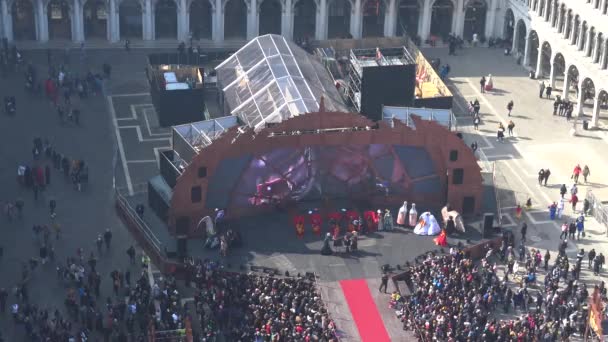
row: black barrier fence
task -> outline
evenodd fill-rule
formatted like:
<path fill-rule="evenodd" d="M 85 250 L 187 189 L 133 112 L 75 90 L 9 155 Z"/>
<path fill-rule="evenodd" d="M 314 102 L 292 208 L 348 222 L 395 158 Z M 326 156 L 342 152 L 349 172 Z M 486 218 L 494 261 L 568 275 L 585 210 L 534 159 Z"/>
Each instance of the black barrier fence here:
<path fill-rule="evenodd" d="M 599 200 L 595 195 L 592 190 L 588 190 L 585 198 L 588 202 L 588 206 L 585 202 L 583 209 L 586 215 L 590 215 L 594 217 L 597 221 L 603 225 L 606 230 L 606 234 L 608 235 L 608 206 Z"/>

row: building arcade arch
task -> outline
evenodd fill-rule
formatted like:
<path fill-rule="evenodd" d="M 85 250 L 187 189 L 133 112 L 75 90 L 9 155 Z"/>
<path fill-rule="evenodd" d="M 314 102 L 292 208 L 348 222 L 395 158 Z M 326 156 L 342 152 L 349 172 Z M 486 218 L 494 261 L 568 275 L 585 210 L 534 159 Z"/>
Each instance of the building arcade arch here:
<path fill-rule="evenodd" d="M 47 6 L 47 10 L 49 34 L 49 39 L 64 39 L 71 40 L 71 5 L 65 0 L 51 0 Z"/>
<path fill-rule="evenodd" d="M 363 7 L 363 16 L 362 37 L 382 37 L 384 34 L 384 27 L 386 8 L 384 0 L 365 0 Z"/>
<path fill-rule="evenodd" d="M 563 97 L 564 99 L 568 99 L 572 100 L 572 93 L 576 94 L 578 86 L 579 78 L 579 73 L 578 68 L 574 65 L 570 65 L 567 70 L 566 78 L 564 82 Z"/>
<path fill-rule="evenodd" d="M 36 40 L 35 18 L 34 7 L 31 0 L 14 0 L 11 6 L 11 11 L 13 27 L 14 40 Z"/>
<path fill-rule="evenodd" d="M 521 19 L 517 21 L 517 29 L 516 46 L 515 44 L 516 51 L 519 55 L 524 56 L 525 52 L 526 38 L 528 34 L 525 22 Z"/>
<path fill-rule="evenodd" d="M 585 78 L 582 83 L 579 96 L 579 100 L 581 101 L 580 114 L 584 114 L 586 112 L 591 113 L 594 107 L 595 101 L 596 91 L 595 86 L 593 80 L 589 78 Z"/>
<path fill-rule="evenodd" d="M 119 25 L 120 37 L 123 39 L 143 39 L 142 11 L 141 4 L 138 0 L 122 0 L 119 6 Z"/>
<path fill-rule="evenodd" d="M 173 0 L 157 0 L 155 7 L 155 23 L 154 32 L 156 38 L 170 38 L 177 39 L 177 3 Z"/>
<path fill-rule="evenodd" d="M 202 39 L 212 39 L 212 18 L 213 12 L 212 7 L 209 0 L 194 0 L 190 5 L 190 12 L 189 29 L 192 34 L 193 38 L 197 40 Z"/>
<path fill-rule="evenodd" d="M 485 35 L 485 30 L 487 7 L 485 0 L 470 0 L 466 6 L 464 28 L 463 35 L 463 39 L 468 40 L 472 40 L 474 34 L 477 34 L 479 38 Z"/>
<path fill-rule="evenodd" d="M 527 65 L 531 66 L 535 68 L 538 62 L 539 54 L 539 46 L 540 42 L 539 41 L 538 34 L 533 30 L 532 29 L 528 35 L 528 58 Z"/>
<path fill-rule="evenodd" d="M 432 6 L 431 23 L 430 34 L 440 37 L 444 40 L 447 40 L 447 38 L 452 31 L 452 24 L 454 9 L 454 3 L 450 0 L 436 0 Z"/>
<path fill-rule="evenodd" d="M 295 42 L 300 42 L 313 40 L 315 39 L 316 19 L 317 6 L 314 0 L 297 0 L 294 5 L 294 19 L 293 26 L 294 24 L 293 38 Z"/>
<path fill-rule="evenodd" d="M 87 0 L 83 7 L 84 33 L 86 39 L 93 38 L 107 38 L 107 10 L 106 3 L 102 0 Z"/>
<path fill-rule="evenodd" d="M 504 39 L 509 42 L 512 42 L 514 38 L 515 20 L 514 13 L 509 7 L 506 11 L 505 15 L 503 31 L 503 39 Z"/>
<path fill-rule="evenodd" d="M 224 5 L 224 33 L 225 39 L 232 39 L 245 40 L 247 36 L 247 29 L 246 25 L 247 21 L 247 4 L 242 0 L 227 0 Z"/>
<path fill-rule="evenodd" d="M 418 0 L 400 0 L 399 3 L 398 13 L 397 36 L 402 36 L 407 33 L 411 37 L 416 37 L 418 34 L 419 19 L 421 14 L 420 9 L 420 4 Z"/>
<path fill-rule="evenodd" d="M 328 39 L 337 38 L 350 38 L 350 23 L 352 7 L 350 0 L 330 0 L 328 6 Z"/>
<path fill-rule="evenodd" d="M 549 75 L 550 75 L 551 71 L 552 54 L 552 50 L 550 45 L 548 42 L 544 42 L 541 47 L 540 56 L 540 65 L 539 76 L 542 77 Z"/>
<path fill-rule="evenodd" d="M 259 35 L 270 34 L 281 34 L 281 28 L 282 6 L 280 0 L 263 0 L 259 6 Z"/>
<path fill-rule="evenodd" d="M 557 91 L 558 89 L 563 90 L 563 85 L 566 68 L 565 60 L 563 55 L 559 52 L 555 54 L 552 62 L 553 66 L 553 88 Z"/>

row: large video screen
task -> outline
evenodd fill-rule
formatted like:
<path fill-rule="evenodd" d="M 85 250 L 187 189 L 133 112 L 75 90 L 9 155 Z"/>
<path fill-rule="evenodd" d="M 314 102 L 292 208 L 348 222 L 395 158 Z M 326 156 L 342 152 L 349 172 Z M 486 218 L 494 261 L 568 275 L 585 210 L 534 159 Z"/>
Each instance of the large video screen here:
<path fill-rule="evenodd" d="M 423 193 L 431 194 L 439 192 L 441 187 L 432 159 L 424 148 L 407 146 L 375 144 L 348 146 L 321 146 L 294 148 L 278 148 L 256 156 L 245 156 L 235 159 L 228 159 L 221 162 L 211 182 L 214 189 L 207 192 L 207 207 L 242 207 L 275 204 L 287 201 L 297 201 L 318 200 L 328 198 L 364 198 L 371 195 L 385 195 Z"/>

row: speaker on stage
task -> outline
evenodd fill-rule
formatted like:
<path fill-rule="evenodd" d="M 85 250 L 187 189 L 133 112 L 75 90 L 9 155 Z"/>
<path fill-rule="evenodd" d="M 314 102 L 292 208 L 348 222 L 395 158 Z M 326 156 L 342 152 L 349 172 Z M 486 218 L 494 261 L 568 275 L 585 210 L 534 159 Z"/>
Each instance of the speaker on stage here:
<path fill-rule="evenodd" d="M 492 213 L 485 213 L 483 217 L 483 228 L 482 232 L 483 236 L 484 239 L 491 238 L 494 233 L 493 225 L 494 223 L 494 214 Z"/>
<path fill-rule="evenodd" d="M 187 255 L 187 239 L 185 238 L 178 238 L 177 241 L 177 255 L 181 260 L 181 258 L 185 258 Z"/>

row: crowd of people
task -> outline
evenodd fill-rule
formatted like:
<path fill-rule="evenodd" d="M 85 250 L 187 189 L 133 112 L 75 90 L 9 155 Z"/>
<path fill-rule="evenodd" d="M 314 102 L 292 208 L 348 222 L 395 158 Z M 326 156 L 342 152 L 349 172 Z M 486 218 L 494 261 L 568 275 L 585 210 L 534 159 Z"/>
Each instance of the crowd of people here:
<path fill-rule="evenodd" d="M 559 253 L 551 267 L 549 250 L 543 257 L 540 250 L 529 250 L 522 244 L 519 250 L 521 265 L 517 262 L 512 234 L 504 237 L 502 246 L 499 251 L 488 250 L 487 257 L 476 263 L 464 252 L 454 248 L 447 254 L 438 255 L 431 253 L 423 260 L 410 268 L 409 277 L 406 281 L 412 293 L 405 296 L 395 290 L 389 304 L 395 308 L 404 325 L 404 330 L 411 330 L 420 341 L 459 341 L 463 340 L 504 341 L 548 341 L 567 340 L 575 334 L 583 336 L 588 313 L 585 305 L 589 296 L 588 287 L 578 281 L 584 253 L 583 249 L 577 256 L 577 264 L 571 268 L 565 253 L 567 241 L 560 242 Z M 514 309 L 516 318 L 508 320 L 497 319 L 497 309 L 501 307 L 505 314 Z M 546 273 L 542 285 L 537 278 L 544 260 Z M 605 301 L 606 291 L 603 281 L 598 287 Z M 496 262 L 506 261 L 502 275 Z"/>
<path fill-rule="evenodd" d="M 201 323 L 201 340 L 212 341 L 215 336 L 223 335 L 226 341 L 258 342 L 275 341 L 312 341 L 333 342 L 337 341 L 335 323 L 331 320 L 317 291 L 314 279 L 298 275 L 281 277 L 227 272 L 216 263 L 208 260 L 191 260 L 188 272 L 192 273 L 192 278 L 197 290 L 195 297 L 196 313 Z"/>

